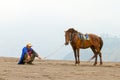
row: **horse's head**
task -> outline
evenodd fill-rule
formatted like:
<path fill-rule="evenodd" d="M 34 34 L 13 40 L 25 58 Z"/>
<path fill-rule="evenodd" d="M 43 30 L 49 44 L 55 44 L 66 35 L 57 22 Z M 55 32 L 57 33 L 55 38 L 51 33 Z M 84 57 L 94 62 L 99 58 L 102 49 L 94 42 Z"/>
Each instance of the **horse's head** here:
<path fill-rule="evenodd" d="M 69 40 L 70 42 L 72 38 L 72 34 L 75 32 L 77 32 L 72 28 L 71 28 L 66 31 L 65 32 L 65 45 L 68 45 L 69 44 Z"/>
<path fill-rule="evenodd" d="M 70 37 L 71 33 L 67 31 L 65 31 L 65 45 L 68 45 L 70 40 Z"/>

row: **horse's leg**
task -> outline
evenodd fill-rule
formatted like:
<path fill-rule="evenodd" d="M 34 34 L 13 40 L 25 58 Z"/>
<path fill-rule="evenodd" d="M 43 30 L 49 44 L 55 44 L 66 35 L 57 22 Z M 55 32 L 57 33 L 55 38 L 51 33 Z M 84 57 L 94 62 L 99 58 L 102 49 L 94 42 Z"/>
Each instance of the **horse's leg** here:
<path fill-rule="evenodd" d="M 91 59 L 95 58 L 95 61 L 93 65 L 95 66 L 97 63 L 97 54 L 96 49 L 92 46 L 91 48 L 94 54 L 94 56 L 89 60 L 93 60 Z"/>
<path fill-rule="evenodd" d="M 102 53 L 100 52 L 100 48 L 97 48 L 96 51 L 98 55 L 99 53 L 100 61 L 100 65 L 102 65 Z"/>
<path fill-rule="evenodd" d="M 100 65 L 102 65 L 103 64 L 102 59 L 102 53 L 100 51 L 99 55 L 100 59 Z"/>
<path fill-rule="evenodd" d="M 91 59 L 89 61 L 93 60 L 96 56 L 95 53 L 93 57 L 91 57 Z"/>
<path fill-rule="evenodd" d="M 76 48 L 73 48 L 75 59 L 75 66 L 77 63 L 77 59 Z"/>
<path fill-rule="evenodd" d="M 77 50 L 77 63 L 80 64 L 80 59 L 79 54 L 80 56 L 79 51 L 79 47 Z"/>
<path fill-rule="evenodd" d="M 96 54 L 95 59 L 95 63 L 92 65 L 96 66 L 97 62 L 97 56 L 98 56 L 96 52 L 95 56 Z"/>

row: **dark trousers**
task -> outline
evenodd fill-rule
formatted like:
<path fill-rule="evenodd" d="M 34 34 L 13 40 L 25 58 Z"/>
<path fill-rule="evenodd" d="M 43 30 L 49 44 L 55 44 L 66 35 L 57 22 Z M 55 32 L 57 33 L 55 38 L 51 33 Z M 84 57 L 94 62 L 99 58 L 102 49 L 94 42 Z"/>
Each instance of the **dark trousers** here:
<path fill-rule="evenodd" d="M 32 64 L 32 62 L 33 62 L 35 58 L 35 54 L 31 54 L 30 59 L 31 60 L 26 59 L 28 58 L 28 54 L 25 54 L 23 61 L 23 62 L 28 64 Z"/>

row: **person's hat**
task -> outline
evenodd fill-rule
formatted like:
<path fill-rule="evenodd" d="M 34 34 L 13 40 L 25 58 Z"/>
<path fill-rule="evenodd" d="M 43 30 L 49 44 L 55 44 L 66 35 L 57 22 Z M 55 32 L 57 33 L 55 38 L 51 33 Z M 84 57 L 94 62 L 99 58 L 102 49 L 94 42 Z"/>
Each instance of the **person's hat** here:
<path fill-rule="evenodd" d="M 27 43 L 26 46 L 28 46 L 32 47 L 31 43 Z"/>

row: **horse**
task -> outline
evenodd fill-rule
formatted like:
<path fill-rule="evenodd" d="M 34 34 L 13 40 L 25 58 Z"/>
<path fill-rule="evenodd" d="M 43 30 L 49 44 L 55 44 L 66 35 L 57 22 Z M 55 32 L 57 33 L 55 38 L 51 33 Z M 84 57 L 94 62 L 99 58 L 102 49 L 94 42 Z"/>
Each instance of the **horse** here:
<path fill-rule="evenodd" d="M 103 45 L 103 41 L 102 38 L 94 34 L 83 34 L 80 32 L 79 32 L 73 28 L 69 28 L 66 32 L 65 30 L 65 45 L 68 45 L 70 43 L 72 47 L 74 53 L 75 61 L 75 65 L 80 64 L 80 58 L 79 60 L 80 55 L 79 54 L 80 48 L 83 49 L 91 48 L 92 52 L 93 50 L 94 55 L 90 60 L 94 59 L 95 57 L 95 61 L 93 65 L 95 66 L 97 63 L 97 58 L 99 54 L 100 60 L 100 65 L 102 65 L 103 64 L 102 59 L 102 55 L 101 50 Z"/>

